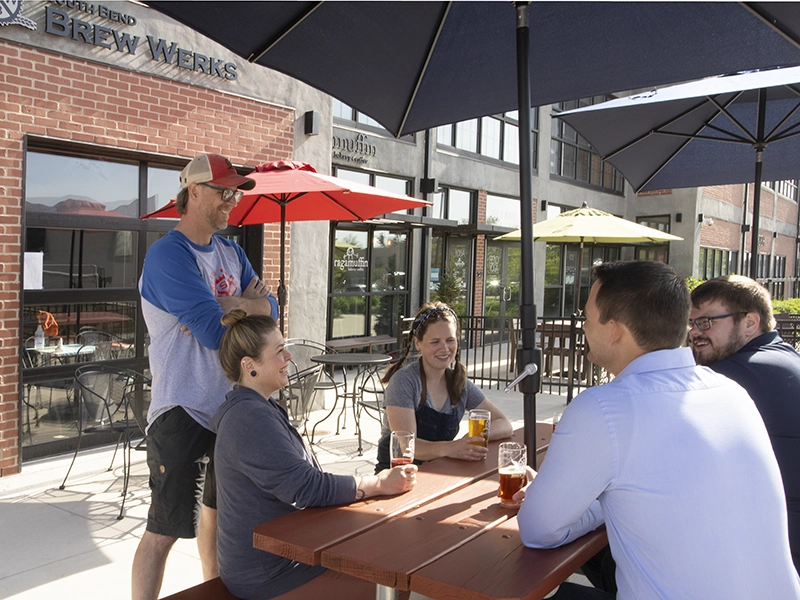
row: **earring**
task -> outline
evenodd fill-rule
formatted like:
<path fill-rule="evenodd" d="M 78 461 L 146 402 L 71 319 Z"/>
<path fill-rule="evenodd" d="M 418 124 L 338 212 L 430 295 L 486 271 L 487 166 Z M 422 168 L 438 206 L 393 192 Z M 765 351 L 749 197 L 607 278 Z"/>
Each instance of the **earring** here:
<path fill-rule="evenodd" d="M 256 377 L 257 375 L 257 371 L 253 370 L 250 371 L 250 376 L 252 377 Z"/>

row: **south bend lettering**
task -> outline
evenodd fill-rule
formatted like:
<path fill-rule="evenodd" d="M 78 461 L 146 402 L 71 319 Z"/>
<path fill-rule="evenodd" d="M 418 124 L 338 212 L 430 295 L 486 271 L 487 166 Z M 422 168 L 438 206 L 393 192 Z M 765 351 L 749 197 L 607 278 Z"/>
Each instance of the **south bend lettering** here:
<path fill-rule="evenodd" d="M 45 33 L 80 41 L 111 50 L 135 55 L 143 37 L 101 25 L 70 17 L 68 13 L 54 6 L 46 6 Z M 238 78 L 237 68 L 234 63 L 211 57 L 180 47 L 177 42 L 170 42 L 147 34 L 147 47 L 153 60 L 176 65 L 177 67 L 232 81 Z M 136 24 L 135 18 L 111 11 L 97 10 L 97 14 L 115 22 L 126 24 Z M 94 5 L 80 3 L 80 5 L 94 9 Z M 93 15 L 94 11 L 85 10 Z"/>

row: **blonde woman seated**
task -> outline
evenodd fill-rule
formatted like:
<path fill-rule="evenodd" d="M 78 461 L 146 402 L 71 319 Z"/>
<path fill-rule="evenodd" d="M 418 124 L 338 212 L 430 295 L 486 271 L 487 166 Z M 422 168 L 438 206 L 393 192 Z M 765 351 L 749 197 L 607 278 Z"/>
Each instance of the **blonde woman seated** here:
<path fill-rule="evenodd" d="M 483 392 L 466 377 L 466 369 L 460 361 L 458 319 L 454 311 L 445 304 L 436 302 L 423 305 L 415 316 L 411 330 L 411 343 L 402 360 L 390 366 L 381 382 L 387 385 L 385 393 L 386 414 L 378 447 L 377 473 L 390 467 L 389 447 L 391 431 L 403 430 L 416 432 L 415 460 L 426 461 L 445 456 L 463 460 L 481 460 L 486 457 L 487 449 L 473 443 L 480 441 L 479 437 L 463 437 L 455 440 L 463 414 L 472 409 L 486 409 L 491 413 L 490 440 L 508 438 L 512 433 L 512 426 L 506 416 L 484 396 Z M 419 352 L 419 360 L 403 367 L 412 346 Z"/>
<path fill-rule="evenodd" d="M 291 590 L 324 573 L 324 567 L 306 565 L 253 548 L 253 529 L 257 525 L 307 507 L 346 504 L 372 496 L 396 494 L 412 489 L 416 482 L 416 465 L 406 465 L 372 476 L 357 477 L 325 473 L 319 468 L 281 406 L 270 396 L 288 384 L 287 369 L 292 359 L 275 321 L 271 317 L 247 314 L 235 309 L 223 317 L 222 323 L 229 327 L 222 340 L 219 351 L 220 362 L 228 378 L 237 383 L 211 422 L 216 434 L 215 458 L 218 495 L 218 552 L 221 579 L 232 594 L 245 600 L 272 598 Z"/>

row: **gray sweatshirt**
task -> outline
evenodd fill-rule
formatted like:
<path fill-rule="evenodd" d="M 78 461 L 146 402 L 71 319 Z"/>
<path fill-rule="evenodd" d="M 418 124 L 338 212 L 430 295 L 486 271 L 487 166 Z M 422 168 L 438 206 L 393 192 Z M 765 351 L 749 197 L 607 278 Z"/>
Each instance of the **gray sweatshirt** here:
<path fill-rule="evenodd" d="M 353 502 L 356 495 L 355 477 L 324 473 L 316 466 L 283 409 L 274 402 L 245 387 L 237 387 L 229 393 L 219 411 L 211 420 L 211 427 L 217 434 L 214 458 L 217 484 L 218 518 L 218 551 L 221 578 L 231 593 L 244 600 L 267 599 L 285 593 L 314 578 L 324 571 L 323 567 L 306 565 L 253 548 L 253 530 L 255 526 L 307 507 L 339 505 Z"/>

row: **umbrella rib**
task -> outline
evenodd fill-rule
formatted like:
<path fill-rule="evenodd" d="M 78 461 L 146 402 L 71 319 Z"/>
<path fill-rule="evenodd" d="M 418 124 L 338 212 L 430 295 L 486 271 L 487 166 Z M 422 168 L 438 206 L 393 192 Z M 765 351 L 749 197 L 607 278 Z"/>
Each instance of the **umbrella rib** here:
<path fill-rule="evenodd" d="M 439 21 L 435 35 L 431 41 L 428 50 L 427 55 L 418 75 L 412 92 L 400 122 L 397 132 L 397 138 L 401 137 L 403 129 L 408 118 L 418 92 L 430 62 L 433 52 L 436 47 L 443 28 L 449 14 L 452 2 L 447 2 Z"/>
<path fill-rule="evenodd" d="M 247 59 L 250 63 L 255 63 L 259 60 L 270 50 L 295 28 L 299 25 L 306 19 L 318 8 L 323 4 L 323 1 L 319 1 L 311 6 L 297 18 L 293 21 L 285 28 L 273 39 L 266 44 L 262 49 L 251 54 Z"/>
<path fill-rule="evenodd" d="M 650 175 L 636 190 L 637 194 L 641 190 L 654 178 L 658 175 L 675 156 L 685 148 L 685 147 L 691 140 L 691 138 L 687 138 L 681 146 L 675 150 L 671 155 L 664 160 L 658 168 L 653 171 Z"/>
<path fill-rule="evenodd" d="M 736 125 L 753 144 L 758 143 L 758 140 L 732 115 L 728 112 L 727 107 L 734 101 L 739 98 L 744 91 L 740 91 L 724 106 L 718 103 L 715 97 L 708 96 L 708 100 L 712 103 Z M 712 127 L 719 131 L 723 131 L 716 128 L 709 123 L 708 127 Z M 734 134 L 726 132 L 729 136 Z"/>
<path fill-rule="evenodd" d="M 327 192 L 323 191 L 320 193 L 325 196 L 335 204 L 340 207 L 347 212 L 352 216 L 354 220 L 363 221 L 363 219 L 357 214 L 345 206 L 334 197 Z"/>
<path fill-rule="evenodd" d="M 705 103 L 705 100 L 701 100 L 699 103 L 687 109 L 674 117 L 654 130 L 649 131 L 642 135 L 618 148 L 609 154 L 602 156 L 603 161 L 609 159 L 624 151 L 653 134 L 658 133 L 667 133 L 659 131 L 662 127 L 666 127 L 671 125 L 678 120 L 697 109 L 702 107 Z M 689 134 L 674 134 L 677 135 L 691 135 Z"/>
<path fill-rule="evenodd" d="M 700 139 L 720 142 L 739 143 L 751 145 L 753 142 L 749 139 L 740 136 L 736 136 L 725 130 L 710 125 L 706 125 L 707 128 L 713 129 L 721 133 L 732 136 L 731 138 L 723 138 L 700 134 L 687 134 L 674 132 L 658 131 L 653 132 L 661 135 L 685 138 L 690 140 L 693 139 Z"/>
<path fill-rule="evenodd" d="M 797 123 L 786 130 L 779 137 L 776 133 L 800 108 L 800 100 L 794 107 L 794 108 L 787 112 L 784 118 L 778 123 L 775 126 L 765 137 L 765 143 L 773 141 L 777 139 L 782 139 L 786 137 L 790 137 L 795 134 L 785 135 L 787 133 L 798 127 L 799 123 Z M 793 92 L 797 93 L 797 90 L 792 89 Z"/>
<path fill-rule="evenodd" d="M 795 47 L 800 48 L 800 38 L 788 28 L 780 21 L 772 17 L 756 3 L 748 2 L 740 2 L 739 4 L 749 11 L 760 20 L 782 36 L 788 41 L 792 43 Z"/>

